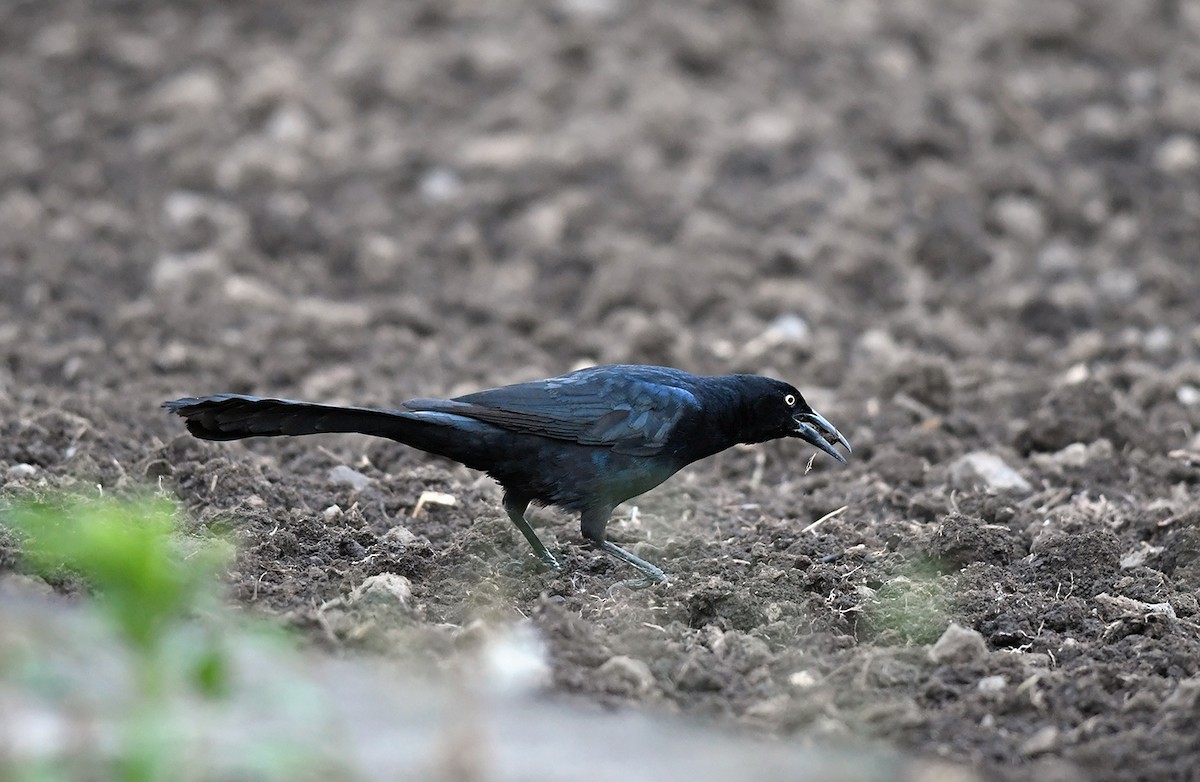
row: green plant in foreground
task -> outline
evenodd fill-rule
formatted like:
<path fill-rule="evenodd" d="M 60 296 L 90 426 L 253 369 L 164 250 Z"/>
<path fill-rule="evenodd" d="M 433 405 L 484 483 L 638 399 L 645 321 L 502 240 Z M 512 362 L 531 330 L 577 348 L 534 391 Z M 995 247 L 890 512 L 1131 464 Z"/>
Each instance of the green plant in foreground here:
<path fill-rule="evenodd" d="M 219 575 L 230 561 L 234 549 L 219 537 L 202 538 L 180 533 L 177 504 L 157 496 L 120 500 L 63 497 L 41 502 L 0 504 L 0 525 L 15 533 L 28 564 L 52 581 L 68 571 L 87 581 L 93 598 L 79 606 L 80 612 L 104 618 L 100 632 L 82 643 L 97 643 L 110 658 L 125 662 L 133 690 L 103 700 L 93 713 L 110 732 L 93 746 L 66 748 L 8 766 L 0 751 L 0 779 L 27 782 L 62 782 L 75 779 L 157 782 L 182 778 L 199 782 L 222 779 L 294 780 L 350 777 L 326 772 L 334 766 L 322 756 L 312 737 L 319 710 L 316 692 L 282 671 L 298 670 L 298 660 L 277 629 L 265 623 L 238 620 L 216 601 Z M 43 683 L 52 680 L 55 663 L 44 665 L 35 646 L 28 658 Z M 80 701 L 64 699 L 48 687 L 47 706 L 69 713 Z M 63 656 L 47 649 L 46 659 L 63 660 Z"/>
<path fill-rule="evenodd" d="M 163 498 L 147 498 L 125 501 L 75 499 L 52 503 L 35 503 L 15 507 L 3 516 L 5 525 L 15 528 L 23 537 L 26 557 L 44 576 L 64 568 L 79 574 L 94 588 L 99 606 L 112 617 L 116 627 L 140 658 L 144 685 L 152 692 L 161 686 L 159 653 L 163 641 L 174 626 L 194 613 L 195 609 L 210 597 L 216 575 L 229 560 L 230 548 L 221 542 L 190 540 L 185 551 L 184 540 L 176 535 L 176 505 Z M 210 657 L 200 681 L 214 681 L 212 667 L 219 664 Z"/>
<path fill-rule="evenodd" d="M 216 576 L 230 559 L 231 547 L 220 541 L 191 538 L 177 534 L 176 505 L 160 497 L 125 500 L 62 498 L 53 501 L 10 505 L 0 515 L 0 523 L 19 534 L 26 560 L 43 576 L 53 577 L 66 569 L 87 581 L 94 592 L 94 604 L 127 648 L 136 686 L 119 749 L 112 759 L 111 778 L 131 782 L 153 782 L 171 775 L 178 724 L 169 718 L 169 702 L 181 696 L 177 683 L 210 698 L 226 693 L 230 664 L 216 628 L 189 634 L 192 618 L 215 596 Z M 52 765 L 43 771 L 23 768 L 25 778 L 58 779 Z M 179 654 L 178 640 L 187 637 L 194 638 L 185 654 Z"/>

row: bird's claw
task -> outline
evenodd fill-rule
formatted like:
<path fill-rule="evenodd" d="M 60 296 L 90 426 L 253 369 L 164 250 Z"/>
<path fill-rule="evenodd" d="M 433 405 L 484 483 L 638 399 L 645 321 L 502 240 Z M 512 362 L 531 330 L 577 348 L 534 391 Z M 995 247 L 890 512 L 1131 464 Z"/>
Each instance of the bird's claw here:
<path fill-rule="evenodd" d="M 547 572 L 556 573 L 561 572 L 561 568 L 555 568 L 539 559 L 520 558 L 505 561 L 497 566 L 500 573 L 517 577 L 526 577 L 532 572 Z"/>
<path fill-rule="evenodd" d="M 563 566 L 547 551 L 544 556 L 541 554 L 535 554 L 536 566 L 538 570 L 548 570 L 557 573 L 563 571 Z M 527 558 L 519 558 L 521 559 L 510 560 L 502 566 L 501 571 L 512 574 L 516 574 L 529 571 L 530 567 L 530 560 Z"/>
<path fill-rule="evenodd" d="M 643 574 L 645 578 L 631 580 L 621 583 L 633 589 L 641 589 L 661 583 L 666 583 L 668 579 L 666 573 L 658 567 L 654 565 L 609 541 L 601 540 L 592 542 L 598 548 L 622 560 L 631 565 Z"/>
<path fill-rule="evenodd" d="M 544 551 L 537 555 L 542 565 L 556 572 L 561 572 L 563 568 L 561 564 L 557 560 L 549 551 Z"/>

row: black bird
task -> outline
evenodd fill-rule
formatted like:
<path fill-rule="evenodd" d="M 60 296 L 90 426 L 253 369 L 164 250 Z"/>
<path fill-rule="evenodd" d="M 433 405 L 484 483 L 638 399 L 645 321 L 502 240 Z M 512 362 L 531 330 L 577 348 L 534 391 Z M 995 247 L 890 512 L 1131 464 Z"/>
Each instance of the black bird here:
<path fill-rule="evenodd" d="M 754 375 L 697 376 L 671 368 L 637 365 L 609 365 L 588 368 L 557 377 L 485 390 L 452 399 L 414 399 L 395 410 L 329 406 L 298 401 L 228 394 L 168 401 L 162 406 L 184 418 L 191 434 L 207 440 L 233 440 L 251 437 L 349 432 L 385 437 L 489 473 L 504 489 L 503 507 L 543 563 L 558 570 L 559 565 L 524 517 L 531 501 L 581 513 L 582 535 L 597 547 L 629 563 L 656 582 L 667 579 L 662 570 L 605 539 L 605 529 L 615 506 L 656 486 L 687 465 L 736 445 L 796 436 L 845 464 L 845 458 L 832 444 L 839 443 L 850 451 L 849 443 L 828 420 L 813 410 L 795 387 L 781 381 Z"/>

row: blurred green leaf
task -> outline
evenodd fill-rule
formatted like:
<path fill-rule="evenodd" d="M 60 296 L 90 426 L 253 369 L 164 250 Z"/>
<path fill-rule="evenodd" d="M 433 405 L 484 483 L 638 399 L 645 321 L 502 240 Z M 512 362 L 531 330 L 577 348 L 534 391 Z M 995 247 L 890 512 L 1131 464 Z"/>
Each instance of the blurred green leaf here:
<path fill-rule="evenodd" d="M 168 625 L 186 615 L 228 559 L 228 547 L 203 542 L 184 552 L 176 537 L 176 505 L 163 499 L 149 498 L 127 501 L 73 499 L 58 503 L 38 503 L 16 506 L 3 516 L 6 524 L 18 530 L 25 538 L 24 549 L 28 558 L 44 575 L 64 567 L 80 574 L 96 589 L 98 601 L 113 615 L 129 642 L 146 652 L 156 646 Z"/>
<path fill-rule="evenodd" d="M 229 692 L 231 685 L 231 674 L 229 668 L 229 661 L 223 650 L 214 643 L 202 653 L 196 664 L 193 672 L 195 685 L 198 691 L 209 698 L 218 698 L 226 696 Z"/>
<path fill-rule="evenodd" d="M 0 527 L 16 536 L 26 560 L 44 576 L 75 574 L 87 582 L 95 598 L 83 608 L 98 611 L 105 619 L 102 636 L 121 647 L 113 657 L 128 666 L 136 692 L 103 701 L 115 711 L 116 738 L 110 745 L 76 757 L 64 755 L 19 762 L 8 768 L 0 756 L 0 781 L 56 782 L 69 779 L 105 779 L 117 782 L 163 782 L 181 776 L 194 780 L 243 779 L 262 780 L 344 778 L 343 774 L 314 772 L 314 754 L 287 735 L 240 742 L 230 739 L 228 753 L 206 757 L 195 729 L 198 716 L 207 720 L 211 738 L 212 723 L 240 702 L 234 690 L 248 685 L 244 672 L 238 676 L 238 650 L 285 657 L 292 652 L 278 627 L 232 616 L 215 603 L 218 575 L 232 559 L 233 547 L 222 538 L 185 535 L 178 529 L 176 504 L 160 498 L 121 500 L 63 497 L 52 501 L 0 504 Z M 19 670 L 26 688 L 54 704 L 72 700 L 62 683 L 76 680 L 49 666 L 41 666 L 35 648 Z M 290 679 L 270 695 L 278 701 L 277 714 L 315 714 L 306 690 Z M 202 707 L 196 700 L 197 693 L 210 701 Z"/>

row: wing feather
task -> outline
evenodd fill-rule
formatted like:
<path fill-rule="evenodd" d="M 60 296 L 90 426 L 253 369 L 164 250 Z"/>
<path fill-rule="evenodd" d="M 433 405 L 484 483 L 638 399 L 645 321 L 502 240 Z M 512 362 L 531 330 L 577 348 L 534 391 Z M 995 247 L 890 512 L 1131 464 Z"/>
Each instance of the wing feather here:
<path fill-rule="evenodd" d="M 690 387 L 695 378 L 682 372 L 644 367 L 597 367 L 542 381 L 519 384 L 477 392 L 450 400 L 419 399 L 405 403 L 406 409 L 452 413 L 486 422 L 509 430 L 589 445 L 606 446 L 619 453 L 631 455 L 655 455 L 663 450 L 676 426 L 685 416 L 701 412 L 700 402 Z"/>

